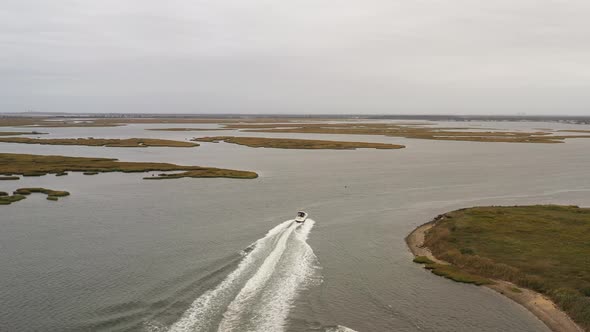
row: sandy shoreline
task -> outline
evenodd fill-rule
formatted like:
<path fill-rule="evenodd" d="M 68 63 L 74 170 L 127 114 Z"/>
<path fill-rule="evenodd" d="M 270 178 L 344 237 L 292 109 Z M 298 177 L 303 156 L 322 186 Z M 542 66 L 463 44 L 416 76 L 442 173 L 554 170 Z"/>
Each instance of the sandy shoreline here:
<path fill-rule="evenodd" d="M 552 301 L 541 294 L 531 290 L 519 287 L 523 292 L 515 292 L 510 289 L 517 286 L 509 282 L 494 279 L 495 284 L 486 286 L 513 300 L 524 307 L 532 313 L 544 323 L 553 331 L 558 332 L 584 332 L 584 330 L 580 327 L 565 313 L 558 308 Z M 423 246 L 426 232 L 433 227 L 440 216 L 434 220 L 418 227 L 406 237 L 406 241 L 411 252 L 416 256 L 425 256 L 437 263 L 444 264 L 449 264 L 433 256 L 429 249 Z"/>

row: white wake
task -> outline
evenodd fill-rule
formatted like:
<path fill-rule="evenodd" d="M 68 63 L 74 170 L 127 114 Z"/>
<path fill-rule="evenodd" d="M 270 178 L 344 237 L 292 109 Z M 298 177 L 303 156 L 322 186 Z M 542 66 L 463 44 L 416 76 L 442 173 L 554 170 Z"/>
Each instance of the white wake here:
<path fill-rule="evenodd" d="M 292 220 L 286 221 L 273 228 L 262 238 L 249 247 L 249 252 L 245 254 L 235 270 L 228 275 L 217 287 L 204 293 L 193 302 L 180 319 L 167 329 L 170 332 L 207 331 L 283 331 L 291 305 L 299 290 L 314 273 L 316 258 L 311 247 L 305 242 L 315 222 L 309 218 L 304 224 L 297 224 Z"/>

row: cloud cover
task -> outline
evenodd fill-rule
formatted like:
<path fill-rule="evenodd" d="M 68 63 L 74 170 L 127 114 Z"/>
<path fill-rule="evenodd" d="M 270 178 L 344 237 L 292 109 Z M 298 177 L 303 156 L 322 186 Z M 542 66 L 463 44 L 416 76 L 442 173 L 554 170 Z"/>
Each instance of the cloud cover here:
<path fill-rule="evenodd" d="M 590 3 L 586 0 L 346 0 L 252 1 L 222 0 L 199 1 L 111 0 L 92 1 L 82 0 L 3 0 L 0 6 L 0 112 L 39 111 L 74 112 L 269 113 L 510 114 L 516 113 L 590 115 Z"/>

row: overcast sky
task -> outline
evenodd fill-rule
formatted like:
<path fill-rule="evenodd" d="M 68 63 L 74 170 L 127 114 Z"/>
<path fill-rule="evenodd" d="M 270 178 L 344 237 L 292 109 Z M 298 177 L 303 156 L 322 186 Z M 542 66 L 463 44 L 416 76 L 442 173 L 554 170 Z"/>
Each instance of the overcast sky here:
<path fill-rule="evenodd" d="M 41 111 L 64 112 L 321 113 L 454 114 L 527 114 L 590 115 L 590 0 L 320 0 L 279 1 L 275 0 L 165 0 L 1 0 L 0 5 L 0 112 Z"/>

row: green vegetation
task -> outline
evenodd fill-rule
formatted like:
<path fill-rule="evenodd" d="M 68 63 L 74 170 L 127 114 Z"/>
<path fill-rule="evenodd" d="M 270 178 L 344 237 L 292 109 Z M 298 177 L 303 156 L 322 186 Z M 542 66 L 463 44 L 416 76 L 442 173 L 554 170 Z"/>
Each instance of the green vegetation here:
<path fill-rule="evenodd" d="M 203 168 L 201 169 L 193 170 L 185 172 L 168 174 L 158 174 L 158 176 L 144 177 L 144 179 L 149 180 L 171 179 L 175 179 L 187 177 L 196 178 L 224 178 L 247 179 L 251 179 L 259 177 L 255 172 L 243 171 L 238 171 L 225 169 L 211 168 Z"/>
<path fill-rule="evenodd" d="M 170 171 L 184 171 L 184 173 L 172 174 L 160 177 L 164 179 L 186 177 L 217 177 L 240 178 L 256 178 L 257 174 L 253 172 L 236 170 L 213 168 L 194 166 L 184 166 L 166 163 L 134 162 L 121 162 L 116 159 L 54 156 L 0 153 L 0 174 L 8 175 L 19 174 L 27 176 L 41 176 L 47 174 L 58 174 L 70 171 L 77 172 L 96 172 L 100 173 L 109 172 L 136 172 L 159 171 L 167 172 Z"/>
<path fill-rule="evenodd" d="M 6 138 L 0 138 L 0 142 L 9 143 L 37 144 L 48 145 L 74 145 L 93 146 L 116 147 L 192 147 L 199 146 L 199 144 L 187 142 L 159 139 L 140 138 L 118 139 L 107 139 L 85 138 L 44 139 L 17 137 L 8 137 Z"/>
<path fill-rule="evenodd" d="M 434 264 L 434 262 L 427 257 L 425 256 L 418 256 L 413 259 L 413 262 L 420 264 Z"/>
<path fill-rule="evenodd" d="M 490 284 L 492 283 L 489 279 L 485 278 L 472 274 L 462 271 L 456 267 L 451 265 L 445 264 L 440 264 L 436 263 L 427 257 L 425 256 L 418 256 L 414 258 L 413 262 L 420 264 L 424 264 L 426 269 L 430 270 L 432 273 L 452 280 L 458 282 L 473 284 L 478 285 Z"/>
<path fill-rule="evenodd" d="M 456 267 L 452 265 L 442 264 L 428 264 L 424 267 L 429 270 L 434 274 L 458 282 L 479 285 L 489 284 L 493 283 L 488 279 L 473 274 L 467 273 Z"/>
<path fill-rule="evenodd" d="M 6 195 L 0 196 L 0 205 L 8 205 L 14 202 L 16 202 L 22 200 L 26 198 L 26 196 L 17 194 L 10 196 Z"/>
<path fill-rule="evenodd" d="M 62 191 L 58 191 L 42 188 L 20 188 L 15 191 L 11 196 L 4 192 L 0 192 L 0 205 L 8 205 L 15 202 L 22 200 L 32 193 L 43 193 L 48 195 L 48 199 L 55 201 L 60 197 L 68 196 L 70 192 Z"/>
<path fill-rule="evenodd" d="M 379 143 L 351 142 L 316 140 L 295 139 L 275 138 L 251 137 L 217 136 L 215 137 L 208 137 L 196 138 L 192 140 L 203 142 L 212 142 L 216 143 L 221 141 L 258 148 L 259 147 L 289 149 L 348 149 L 365 148 L 388 149 L 399 149 L 405 147 L 402 145 Z"/>
<path fill-rule="evenodd" d="M 590 329 L 590 242 L 590 209 L 571 206 L 544 205 L 539 206 L 491 207 L 480 207 L 460 210 L 444 214 L 426 235 L 425 244 L 436 257 L 450 263 L 453 269 L 466 273 L 483 277 L 509 281 L 521 287 L 532 289 L 547 296 L 586 330 Z"/>
<path fill-rule="evenodd" d="M 83 175 L 96 175 L 99 173 L 95 171 L 90 171 L 88 172 L 83 172 Z"/>
<path fill-rule="evenodd" d="M 461 141 L 486 142 L 531 143 L 563 143 L 564 139 L 575 138 L 590 138 L 590 135 L 557 136 L 546 132 L 524 132 L 516 131 L 512 132 L 500 131 L 466 130 L 470 128 L 445 128 L 411 124 L 369 123 L 353 122 L 349 123 L 310 123 L 306 124 L 298 123 L 239 124 L 227 124 L 225 128 L 236 129 L 243 129 L 248 132 L 293 133 L 320 134 L 342 134 L 375 135 L 421 139 Z"/>
<path fill-rule="evenodd" d="M 21 177 L 15 176 L 0 176 L 0 180 L 19 180 L 20 178 Z"/>
<path fill-rule="evenodd" d="M 65 191 L 57 191 L 49 189 L 37 187 L 35 188 L 23 188 L 17 189 L 14 193 L 14 194 L 23 195 L 29 195 L 32 193 L 43 193 L 50 196 L 59 197 L 70 196 L 69 192 Z"/>
<path fill-rule="evenodd" d="M 0 192 L 0 205 L 8 205 L 15 202 L 25 199 L 29 195 L 33 193 L 42 193 L 48 195 L 46 199 L 53 201 L 57 201 L 59 197 L 63 197 L 71 195 L 66 191 L 57 191 L 49 189 L 43 188 L 21 188 L 14 191 L 13 196 L 8 196 L 8 194 L 4 192 Z"/>

